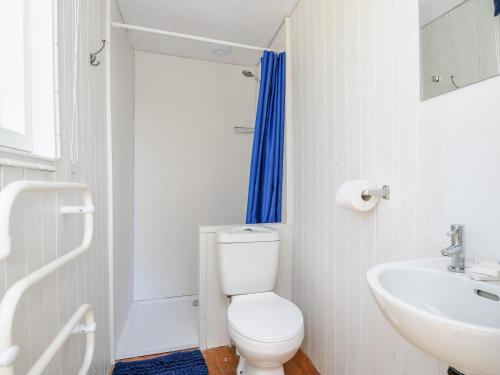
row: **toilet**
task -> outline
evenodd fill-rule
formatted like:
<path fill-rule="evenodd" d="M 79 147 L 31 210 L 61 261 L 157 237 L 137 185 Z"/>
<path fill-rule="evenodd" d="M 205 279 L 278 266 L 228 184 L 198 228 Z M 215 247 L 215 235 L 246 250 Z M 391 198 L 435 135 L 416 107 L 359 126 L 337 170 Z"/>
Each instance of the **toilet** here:
<path fill-rule="evenodd" d="M 249 225 L 225 228 L 217 232 L 218 250 L 218 268 L 222 293 L 232 298 L 227 312 L 228 332 L 240 356 L 237 374 L 252 375 L 284 375 L 283 364 L 291 359 L 299 349 L 304 337 L 304 326 L 302 313 L 296 305 L 274 293 L 279 263 L 280 242 L 279 233 L 271 228 L 264 226 Z"/>

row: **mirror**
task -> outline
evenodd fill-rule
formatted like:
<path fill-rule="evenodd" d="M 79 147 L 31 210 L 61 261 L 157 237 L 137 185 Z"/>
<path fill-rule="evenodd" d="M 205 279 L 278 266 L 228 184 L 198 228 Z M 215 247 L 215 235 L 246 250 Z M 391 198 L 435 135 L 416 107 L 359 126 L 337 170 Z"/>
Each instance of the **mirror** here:
<path fill-rule="evenodd" d="M 421 91 L 421 100 L 428 99 L 498 75 L 500 71 L 500 16 L 496 16 L 500 11 L 500 0 L 419 0 L 420 16 Z"/>

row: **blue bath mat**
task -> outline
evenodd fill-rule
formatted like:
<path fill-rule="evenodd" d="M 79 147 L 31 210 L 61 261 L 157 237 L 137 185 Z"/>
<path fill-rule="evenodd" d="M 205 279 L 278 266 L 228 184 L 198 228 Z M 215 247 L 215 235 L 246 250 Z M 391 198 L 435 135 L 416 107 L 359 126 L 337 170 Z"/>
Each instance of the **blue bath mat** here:
<path fill-rule="evenodd" d="M 202 354 L 198 349 L 197 351 L 180 352 L 148 360 L 129 362 L 117 362 L 113 371 L 113 375 L 208 375 L 209 373 Z"/>

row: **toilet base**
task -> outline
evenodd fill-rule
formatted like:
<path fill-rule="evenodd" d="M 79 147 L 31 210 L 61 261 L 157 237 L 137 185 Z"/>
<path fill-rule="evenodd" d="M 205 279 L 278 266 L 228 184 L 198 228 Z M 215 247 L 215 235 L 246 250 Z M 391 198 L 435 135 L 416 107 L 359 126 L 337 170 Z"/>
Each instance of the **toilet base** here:
<path fill-rule="evenodd" d="M 283 366 L 281 366 L 270 368 L 257 368 L 252 365 L 241 356 L 240 358 L 237 370 L 237 375 L 284 375 L 284 371 Z"/>

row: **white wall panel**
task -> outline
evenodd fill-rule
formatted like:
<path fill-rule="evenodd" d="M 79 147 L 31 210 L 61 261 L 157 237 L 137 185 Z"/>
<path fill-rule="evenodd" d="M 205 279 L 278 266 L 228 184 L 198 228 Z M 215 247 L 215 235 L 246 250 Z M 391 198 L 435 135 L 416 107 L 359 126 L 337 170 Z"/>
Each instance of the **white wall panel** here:
<path fill-rule="evenodd" d="M 420 7 L 420 22 L 421 26 L 425 25 L 453 9 L 458 6 L 466 0 L 419 0 Z"/>
<path fill-rule="evenodd" d="M 366 282 L 365 272 L 374 265 L 389 261 L 439 255 L 439 250 L 447 244 L 445 233 L 450 223 L 464 222 L 468 235 L 468 259 L 500 259 L 500 251 L 494 246 L 499 200 L 492 197 L 494 189 L 500 189 L 500 175 L 494 162 L 500 160 L 498 150 L 500 106 L 493 104 L 500 91 L 500 80 L 496 78 L 420 103 L 419 98 L 419 29 L 418 2 L 396 2 L 389 0 L 320 0 L 300 2 L 291 18 L 293 62 L 293 117 L 295 129 L 295 213 L 293 271 L 293 297 L 305 315 L 306 331 L 303 347 L 323 375 L 359 375 L 369 373 L 384 375 L 414 374 L 443 375 L 447 366 L 419 351 L 398 336 L 386 322 L 376 307 Z M 365 214 L 350 213 L 335 207 L 334 198 L 338 187 L 344 180 L 366 178 L 379 186 L 387 182 L 392 187 L 391 201 L 382 201 L 373 213 Z"/>
<path fill-rule="evenodd" d="M 70 128 L 72 112 L 73 54 L 75 1 L 59 1 L 59 33 L 61 109 L 62 157 L 56 164 L 56 172 L 43 172 L 11 167 L 0 167 L 0 189 L 17 180 L 69 181 L 84 182 L 90 187 L 96 207 L 94 237 L 90 251 L 32 288 L 24 297 L 17 311 L 14 329 L 14 340 L 21 348 L 20 356 L 16 361 L 16 373 L 24 374 L 79 306 L 85 302 L 91 303 L 96 312 L 97 329 L 95 357 L 90 374 L 102 375 L 106 373 L 110 360 L 108 301 L 107 235 L 106 172 L 105 62 L 95 69 L 88 62 L 88 54 L 99 47 L 105 32 L 105 2 L 94 0 L 80 2 L 80 45 L 78 53 L 78 97 L 80 133 L 79 142 L 81 163 L 75 176 L 70 173 L 69 151 L 71 135 Z M 65 193 L 25 194 L 14 207 L 11 225 L 13 236 L 13 255 L 0 263 L 0 291 L 1 295 L 15 282 L 28 273 L 73 249 L 81 240 L 83 224 L 80 217 L 63 217 L 58 210 L 61 205 L 79 203 L 78 195 Z M 84 336 L 72 336 L 50 364 L 46 374 L 76 374 L 84 354 Z"/>
<path fill-rule="evenodd" d="M 134 52 L 125 30 L 111 28 L 111 42 L 109 46 L 111 50 L 111 103 L 113 174 L 113 204 L 114 260 L 113 264 L 114 288 L 114 324 L 115 344 L 118 344 L 128 313 L 132 306 L 133 299 L 134 245 L 134 89 Z M 122 22 L 118 7 L 115 0 L 112 0 L 112 20 Z"/>

